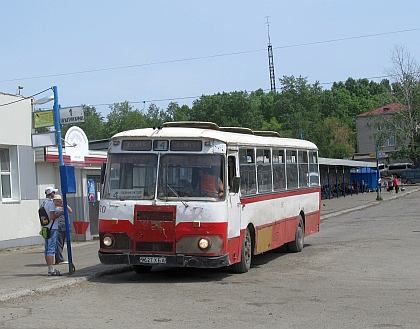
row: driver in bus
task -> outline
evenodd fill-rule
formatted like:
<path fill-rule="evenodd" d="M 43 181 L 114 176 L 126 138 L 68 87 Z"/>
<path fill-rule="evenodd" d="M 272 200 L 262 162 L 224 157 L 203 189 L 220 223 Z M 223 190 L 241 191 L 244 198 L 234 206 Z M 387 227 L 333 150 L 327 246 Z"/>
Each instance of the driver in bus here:
<path fill-rule="evenodd" d="M 220 177 L 213 175 L 210 167 L 206 168 L 200 168 L 199 172 L 200 180 L 197 189 L 201 194 L 201 195 L 206 196 L 219 198 L 223 198 L 223 184 Z"/>

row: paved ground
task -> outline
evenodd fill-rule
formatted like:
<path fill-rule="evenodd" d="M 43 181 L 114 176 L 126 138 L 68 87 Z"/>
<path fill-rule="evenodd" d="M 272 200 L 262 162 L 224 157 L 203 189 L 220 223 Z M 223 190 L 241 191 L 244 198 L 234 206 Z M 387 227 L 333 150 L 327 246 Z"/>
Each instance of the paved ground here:
<path fill-rule="evenodd" d="M 36 293 L 48 291 L 56 288 L 70 285 L 82 281 L 107 274 L 130 270 L 132 267 L 125 265 L 116 265 L 112 266 L 100 264 L 97 254 L 99 246 L 99 241 L 91 241 L 87 242 L 78 242 L 72 243 L 72 250 L 73 262 L 76 269 L 75 273 L 69 275 L 69 265 L 60 265 L 56 266 L 64 275 L 60 277 L 49 277 L 46 275 L 47 269 L 44 258 L 42 245 L 29 246 L 17 248 L 4 249 L 0 250 L 0 276 L 1 280 L 0 293 L 0 301 L 6 300 Z M 411 193 L 418 193 L 420 187 L 413 185 L 411 186 L 405 186 L 405 190 L 397 194 L 391 194 L 385 191 L 381 195 L 384 201 L 377 201 L 377 193 L 373 193 L 355 194 L 344 197 L 322 200 L 321 221 L 348 212 L 372 206 L 380 206 L 381 202 L 386 202 L 391 199 L 398 198 Z"/>

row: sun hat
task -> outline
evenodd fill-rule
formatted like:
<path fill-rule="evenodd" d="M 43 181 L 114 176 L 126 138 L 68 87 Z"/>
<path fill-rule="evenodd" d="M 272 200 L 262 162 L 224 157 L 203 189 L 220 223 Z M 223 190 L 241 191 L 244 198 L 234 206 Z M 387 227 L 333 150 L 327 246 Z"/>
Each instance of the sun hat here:
<path fill-rule="evenodd" d="M 45 190 L 45 194 L 48 195 L 54 192 L 55 194 L 58 190 L 59 189 L 54 189 L 54 188 L 50 186 L 51 187 L 47 187 Z"/>
<path fill-rule="evenodd" d="M 61 195 L 57 194 L 55 194 L 53 198 L 53 200 L 62 200 L 62 199 Z"/>

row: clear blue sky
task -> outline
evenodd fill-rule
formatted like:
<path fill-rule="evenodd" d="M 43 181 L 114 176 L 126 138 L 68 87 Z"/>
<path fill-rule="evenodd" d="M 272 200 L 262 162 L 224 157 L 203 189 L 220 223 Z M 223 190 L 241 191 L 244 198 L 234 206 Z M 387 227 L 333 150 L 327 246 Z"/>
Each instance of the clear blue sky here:
<path fill-rule="evenodd" d="M 137 109 L 147 108 L 151 101 L 165 110 L 170 100 L 191 106 L 193 100 L 202 95 L 243 90 L 270 89 L 267 49 L 268 38 L 266 16 L 269 16 L 271 42 L 273 46 L 276 84 L 279 89 L 278 78 L 287 75 L 308 77 L 309 83 L 320 82 L 324 88 L 331 88 L 330 82 L 344 81 L 348 78 L 371 78 L 386 75 L 385 70 L 391 66 L 390 54 L 395 45 L 404 46 L 416 60 L 420 62 L 420 2 L 416 0 L 327 0 L 274 0 L 270 1 L 226 0 L 197 1 L 85 0 L 60 1 L 2 0 L 0 6 L 1 49 L 0 54 L 0 91 L 15 94 L 19 85 L 23 86 L 22 95 L 29 96 L 53 86 L 58 86 L 59 102 L 62 107 L 86 104 L 94 106 L 105 116 L 109 111 L 109 104 L 128 101 Z M 49 96 L 50 92 L 36 97 Z"/>

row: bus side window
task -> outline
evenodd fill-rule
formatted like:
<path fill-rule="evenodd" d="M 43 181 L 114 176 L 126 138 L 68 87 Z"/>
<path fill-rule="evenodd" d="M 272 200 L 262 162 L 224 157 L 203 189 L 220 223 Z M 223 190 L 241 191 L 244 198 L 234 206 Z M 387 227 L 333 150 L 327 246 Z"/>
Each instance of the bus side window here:
<path fill-rule="evenodd" d="M 232 185 L 233 177 L 237 176 L 236 175 L 236 161 L 234 156 L 229 156 L 228 159 L 228 184 L 230 188 Z"/>
<path fill-rule="evenodd" d="M 258 187 L 258 192 L 268 192 L 272 191 L 272 182 L 271 159 L 271 154 L 270 149 L 257 149 L 257 165 L 258 181 L 257 179 Z"/>
<path fill-rule="evenodd" d="M 244 195 L 256 194 L 256 169 L 254 160 L 255 158 L 254 153 L 254 149 L 239 149 L 240 164 L 241 192 Z"/>
<path fill-rule="evenodd" d="M 290 149 L 286 150 L 286 163 L 287 183 L 287 187 L 288 189 L 293 188 L 297 188 L 298 186 L 298 178 L 297 157 L 297 150 L 288 150 Z"/>
<path fill-rule="evenodd" d="M 285 166 L 284 162 L 285 158 L 284 154 L 284 150 L 273 149 L 273 155 L 272 159 L 273 165 L 273 186 L 274 190 L 282 190 L 286 188 L 285 170 Z"/>

